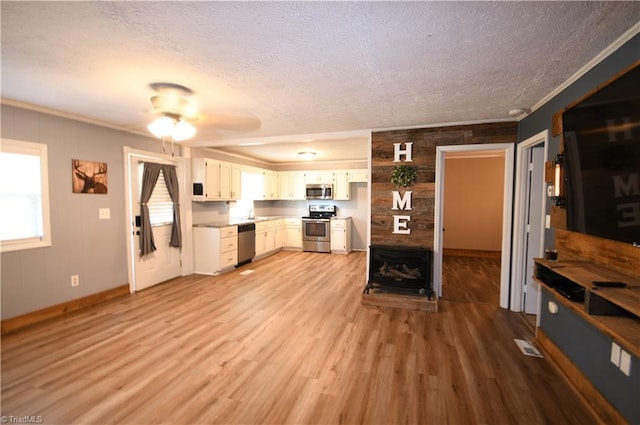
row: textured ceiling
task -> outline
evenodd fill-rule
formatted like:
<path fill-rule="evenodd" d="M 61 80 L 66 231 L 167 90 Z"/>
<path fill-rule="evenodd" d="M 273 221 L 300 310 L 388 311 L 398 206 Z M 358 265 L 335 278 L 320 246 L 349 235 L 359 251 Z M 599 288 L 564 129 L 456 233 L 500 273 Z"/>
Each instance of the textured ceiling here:
<path fill-rule="evenodd" d="M 55 110 L 142 134 L 153 113 L 149 99 L 154 93 L 149 84 L 155 82 L 172 82 L 187 86 L 195 92 L 191 98 L 200 112 L 194 146 L 222 146 L 261 141 L 270 144 L 271 162 L 287 162 L 292 160 L 276 147 L 283 142 L 328 138 L 343 145 L 363 143 L 364 137 L 349 138 L 339 132 L 471 121 L 509 119 L 508 110 L 518 107 L 531 108 L 632 27 L 640 22 L 640 2 L 27 2 L 1 2 L 2 98 Z M 352 159 L 354 149 L 332 149 L 331 159 Z M 250 154 L 249 148 L 236 147 L 238 153 Z"/>

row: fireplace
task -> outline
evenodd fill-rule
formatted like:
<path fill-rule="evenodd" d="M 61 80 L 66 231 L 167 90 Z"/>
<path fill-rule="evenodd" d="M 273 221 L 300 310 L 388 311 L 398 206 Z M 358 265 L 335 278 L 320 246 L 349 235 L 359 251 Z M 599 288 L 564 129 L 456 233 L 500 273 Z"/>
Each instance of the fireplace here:
<path fill-rule="evenodd" d="M 372 291 L 377 292 L 389 292 L 425 296 L 431 299 L 433 295 L 431 266 L 432 262 L 432 251 L 424 248 L 378 245 L 370 245 L 370 252 L 368 281 L 364 292 L 368 294 Z"/>

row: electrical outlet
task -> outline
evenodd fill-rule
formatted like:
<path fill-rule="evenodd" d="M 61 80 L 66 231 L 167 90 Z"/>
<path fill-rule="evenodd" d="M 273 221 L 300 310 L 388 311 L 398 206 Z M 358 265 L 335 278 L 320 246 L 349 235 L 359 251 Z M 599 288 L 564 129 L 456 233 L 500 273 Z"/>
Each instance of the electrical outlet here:
<path fill-rule="evenodd" d="M 625 375 L 630 376 L 631 372 L 631 355 L 625 351 L 621 349 L 620 364 L 620 369 Z"/>
<path fill-rule="evenodd" d="M 619 345 L 612 341 L 610 359 L 611 363 L 618 367 L 620 366 L 621 348 Z"/>
<path fill-rule="evenodd" d="M 79 276 L 77 275 L 72 275 L 71 278 L 71 286 L 75 286 L 74 287 L 79 285 Z"/>
<path fill-rule="evenodd" d="M 110 208 L 99 208 L 99 219 L 103 220 L 110 219 Z"/>

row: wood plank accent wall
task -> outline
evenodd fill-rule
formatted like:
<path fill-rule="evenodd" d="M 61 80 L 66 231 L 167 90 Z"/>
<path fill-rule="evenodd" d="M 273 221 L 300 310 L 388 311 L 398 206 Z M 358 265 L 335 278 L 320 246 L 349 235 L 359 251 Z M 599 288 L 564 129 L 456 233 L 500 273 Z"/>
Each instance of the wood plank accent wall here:
<path fill-rule="evenodd" d="M 517 138 L 517 122 L 507 122 L 459 126 L 385 131 L 372 133 L 371 212 L 371 244 L 376 245 L 409 246 L 433 249 L 434 228 L 436 146 L 500 143 L 515 143 Z M 392 192 L 397 189 L 390 181 L 392 171 L 395 166 L 401 164 L 412 166 L 417 170 L 417 180 L 410 188 L 401 188 L 400 193 L 404 193 L 405 189 L 412 191 L 412 211 L 392 211 L 393 201 Z M 403 150 L 406 142 L 413 142 L 412 162 L 394 163 L 394 143 L 402 143 Z M 408 226 L 411 230 L 411 234 L 393 234 L 393 214 L 411 215 L 411 219 Z"/>

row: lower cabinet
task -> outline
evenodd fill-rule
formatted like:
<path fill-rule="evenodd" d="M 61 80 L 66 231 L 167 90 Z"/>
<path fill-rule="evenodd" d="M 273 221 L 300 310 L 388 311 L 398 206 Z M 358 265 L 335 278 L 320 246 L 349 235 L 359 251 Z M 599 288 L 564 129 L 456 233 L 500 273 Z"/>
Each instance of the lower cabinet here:
<path fill-rule="evenodd" d="M 284 218 L 284 248 L 302 249 L 302 222 L 300 218 Z"/>
<path fill-rule="evenodd" d="M 193 227 L 194 254 L 194 273 L 201 274 L 216 275 L 228 269 L 234 268 L 238 261 L 237 252 L 237 226 L 230 226 L 221 228 L 213 227 Z"/>
<path fill-rule="evenodd" d="M 331 219 L 331 253 L 339 253 L 348 254 L 351 250 L 351 218 Z"/>
<path fill-rule="evenodd" d="M 282 248 L 283 244 L 283 222 L 280 218 L 275 220 L 269 220 L 256 223 L 256 232 L 255 236 L 256 242 L 256 257 L 266 255 Z"/>

